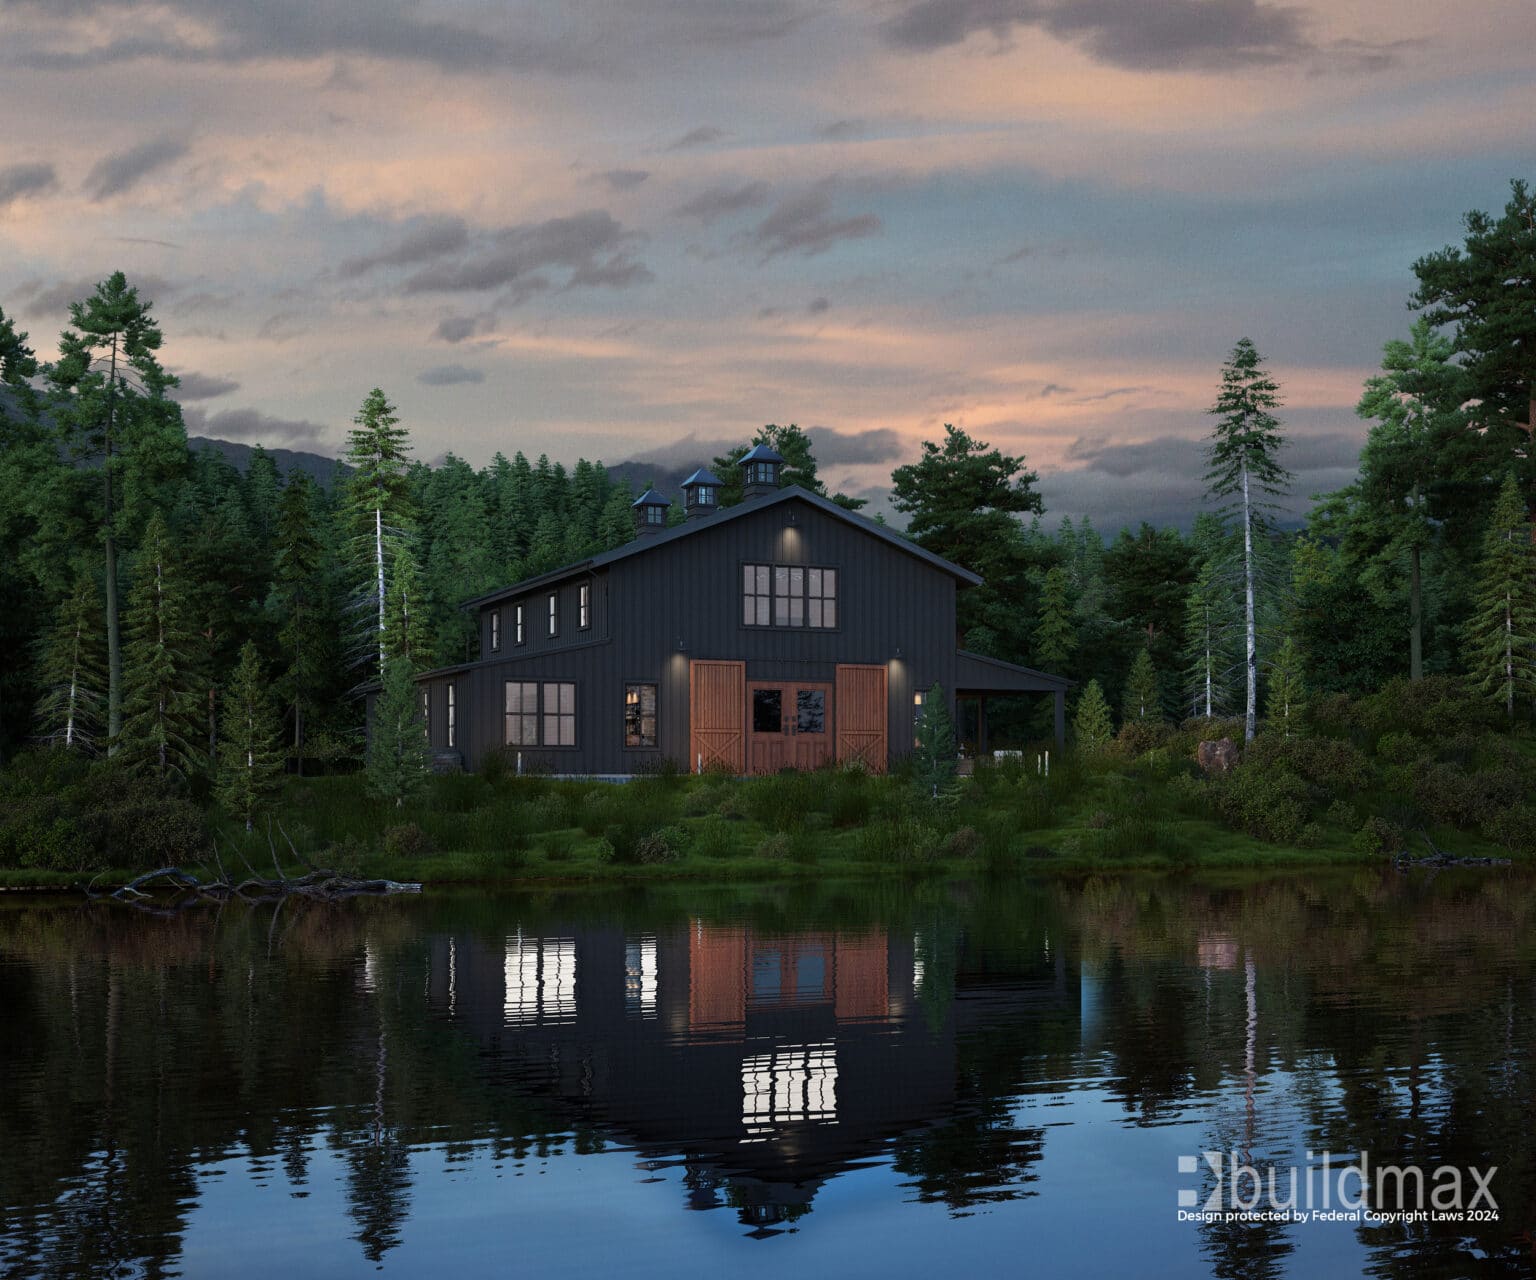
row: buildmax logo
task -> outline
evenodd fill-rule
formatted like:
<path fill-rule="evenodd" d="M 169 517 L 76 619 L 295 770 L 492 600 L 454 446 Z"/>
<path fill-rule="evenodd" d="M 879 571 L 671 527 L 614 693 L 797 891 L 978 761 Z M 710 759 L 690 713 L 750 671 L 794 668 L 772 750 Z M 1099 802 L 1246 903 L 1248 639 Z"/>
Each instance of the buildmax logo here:
<path fill-rule="evenodd" d="M 1308 1152 L 1305 1166 L 1254 1165 L 1235 1152 L 1210 1151 L 1177 1157 L 1180 1175 L 1208 1174 L 1215 1183 L 1177 1191 L 1180 1221 L 1362 1222 L 1497 1221 L 1500 1214 L 1490 1186 L 1498 1168 L 1374 1164 L 1367 1152 L 1345 1157 Z"/>

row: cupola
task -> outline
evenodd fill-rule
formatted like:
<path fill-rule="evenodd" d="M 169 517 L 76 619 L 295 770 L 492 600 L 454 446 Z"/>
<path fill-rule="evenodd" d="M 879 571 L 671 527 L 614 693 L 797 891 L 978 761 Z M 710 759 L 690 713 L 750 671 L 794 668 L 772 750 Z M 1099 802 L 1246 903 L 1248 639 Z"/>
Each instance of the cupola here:
<path fill-rule="evenodd" d="M 758 444 L 742 457 L 739 464 L 743 469 L 743 497 L 749 499 L 770 495 L 780 487 L 780 472 L 785 459 L 768 444 Z"/>
<path fill-rule="evenodd" d="M 648 489 L 631 505 L 635 515 L 636 536 L 654 535 L 663 531 L 667 528 L 667 513 L 671 504 L 669 500 L 653 489 Z"/>
<path fill-rule="evenodd" d="M 713 473 L 701 467 L 682 482 L 685 516 L 689 519 L 712 514 L 718 510 L 721 482 Z"/>

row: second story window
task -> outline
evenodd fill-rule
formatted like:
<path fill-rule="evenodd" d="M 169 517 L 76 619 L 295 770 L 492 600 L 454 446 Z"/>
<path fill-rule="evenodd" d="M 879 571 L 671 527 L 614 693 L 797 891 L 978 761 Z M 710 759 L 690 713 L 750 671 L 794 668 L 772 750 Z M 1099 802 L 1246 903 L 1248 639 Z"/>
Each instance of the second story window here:
<path fill-rule="evenodd" d="M 420 692 L 420 712 L 423 723 L 430 727 L 430 691 L 428 687 L 423 686 Z"/>
<path fill-rule="evenodd" d="M 838 571 L 832 568 L 779 565 L 748 564 L 743 566 L 743 624 L 749 626 L 830 629 L 838 626 L 837 600 Z"/>
<path fill-rule="evenodd" d="M 489 647 L 492 652 L 499 652 L 501 647 L 501 614 L 499 608 L 492 611 L 489 616 Z"/>
<path fill-rule="evenodd" d="M 514 620 L 515 642 L 518 646 L 524 644 L 526 639 L 525 627 L 524 606 L 521 602 L 514 606 Z"/>
<path fill-rule="evenodd" d="M 456 747 L 456 687 L 451 684 L 446 687 L 446 745 L 450 748 Z"/>
<path fill-rule="evenodd" d="M 558 636 L 558 593 L 550 592 L 547 598 L 547 634 L 551 637 Z"/>
<path fill-rule="evenodd" d="M 578 610 L 579 614 L 578 623 L 580 629 L 584 630 L 590 628 L 590 585 L 584 583 L 579 586 Z"/>

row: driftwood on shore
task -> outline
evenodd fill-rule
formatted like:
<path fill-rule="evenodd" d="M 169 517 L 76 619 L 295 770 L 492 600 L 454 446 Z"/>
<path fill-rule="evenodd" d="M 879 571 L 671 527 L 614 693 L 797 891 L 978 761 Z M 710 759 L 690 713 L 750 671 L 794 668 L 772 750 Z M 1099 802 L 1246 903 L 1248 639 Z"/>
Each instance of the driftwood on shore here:
<path fill-rule="evenodd" d="M 231 851 L 245 866 L 248 876 L 237 881 L 227 870 L 215 844 L 213 855 L 219 874 L 199 876 L 179 866 L 164 866 L 143 874 L 112 890 L 97 891 L 94 880 L 85 888 L 88 897 L 139 904 L 160 900 L 167 890 L 176 902 L 203 900 L 222 902 L 238 899 L 248 902 L 268 902 L 294 896 L 320 901 L 335 901 L 347 897 L 421 892 L 421 883 L 355 877 L 317 866 L 299 853 L 286 832 L 282 832 L 294 857 L 310 869 L 297 878 L 286 875 L 280 866 L 269 828 L 268 837 L 275 877 L 260 876 L 240 851 L 231 845 Z"/>
<path fill-rule="evenodd" d="M 1419 834 L 1429 849 L 1428 854 L 1418 855 L 1405 849 L 1395 855 L 1393 861 L 1398 868 L 1438 868 L 1464 866 L 1510 866 L 1510 859 L 1484 856 L 1459 856 L 1437 846 L 1425 830 L 1420 829 Z"/>

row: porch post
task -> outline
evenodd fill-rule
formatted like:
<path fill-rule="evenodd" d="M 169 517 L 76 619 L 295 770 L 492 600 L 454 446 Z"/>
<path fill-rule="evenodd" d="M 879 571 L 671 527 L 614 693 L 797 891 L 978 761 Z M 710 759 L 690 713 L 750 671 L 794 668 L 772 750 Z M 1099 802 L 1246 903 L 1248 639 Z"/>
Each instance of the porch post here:
<path fill-rule="evenodd" d="M 983 758 L 987 755 L 988 745 L 988 731 L 986 710 L 987 702 L 985 693 L 978 696 L 978 758 Z"/>
<path fill-rule="evenodd" d="M 1065 706 L 1065 690 L 1058 689 L 1054 693 L 1054 737 L 1058 747 L 1063 747 L 1065 743 L 1066 729 Z"/>

